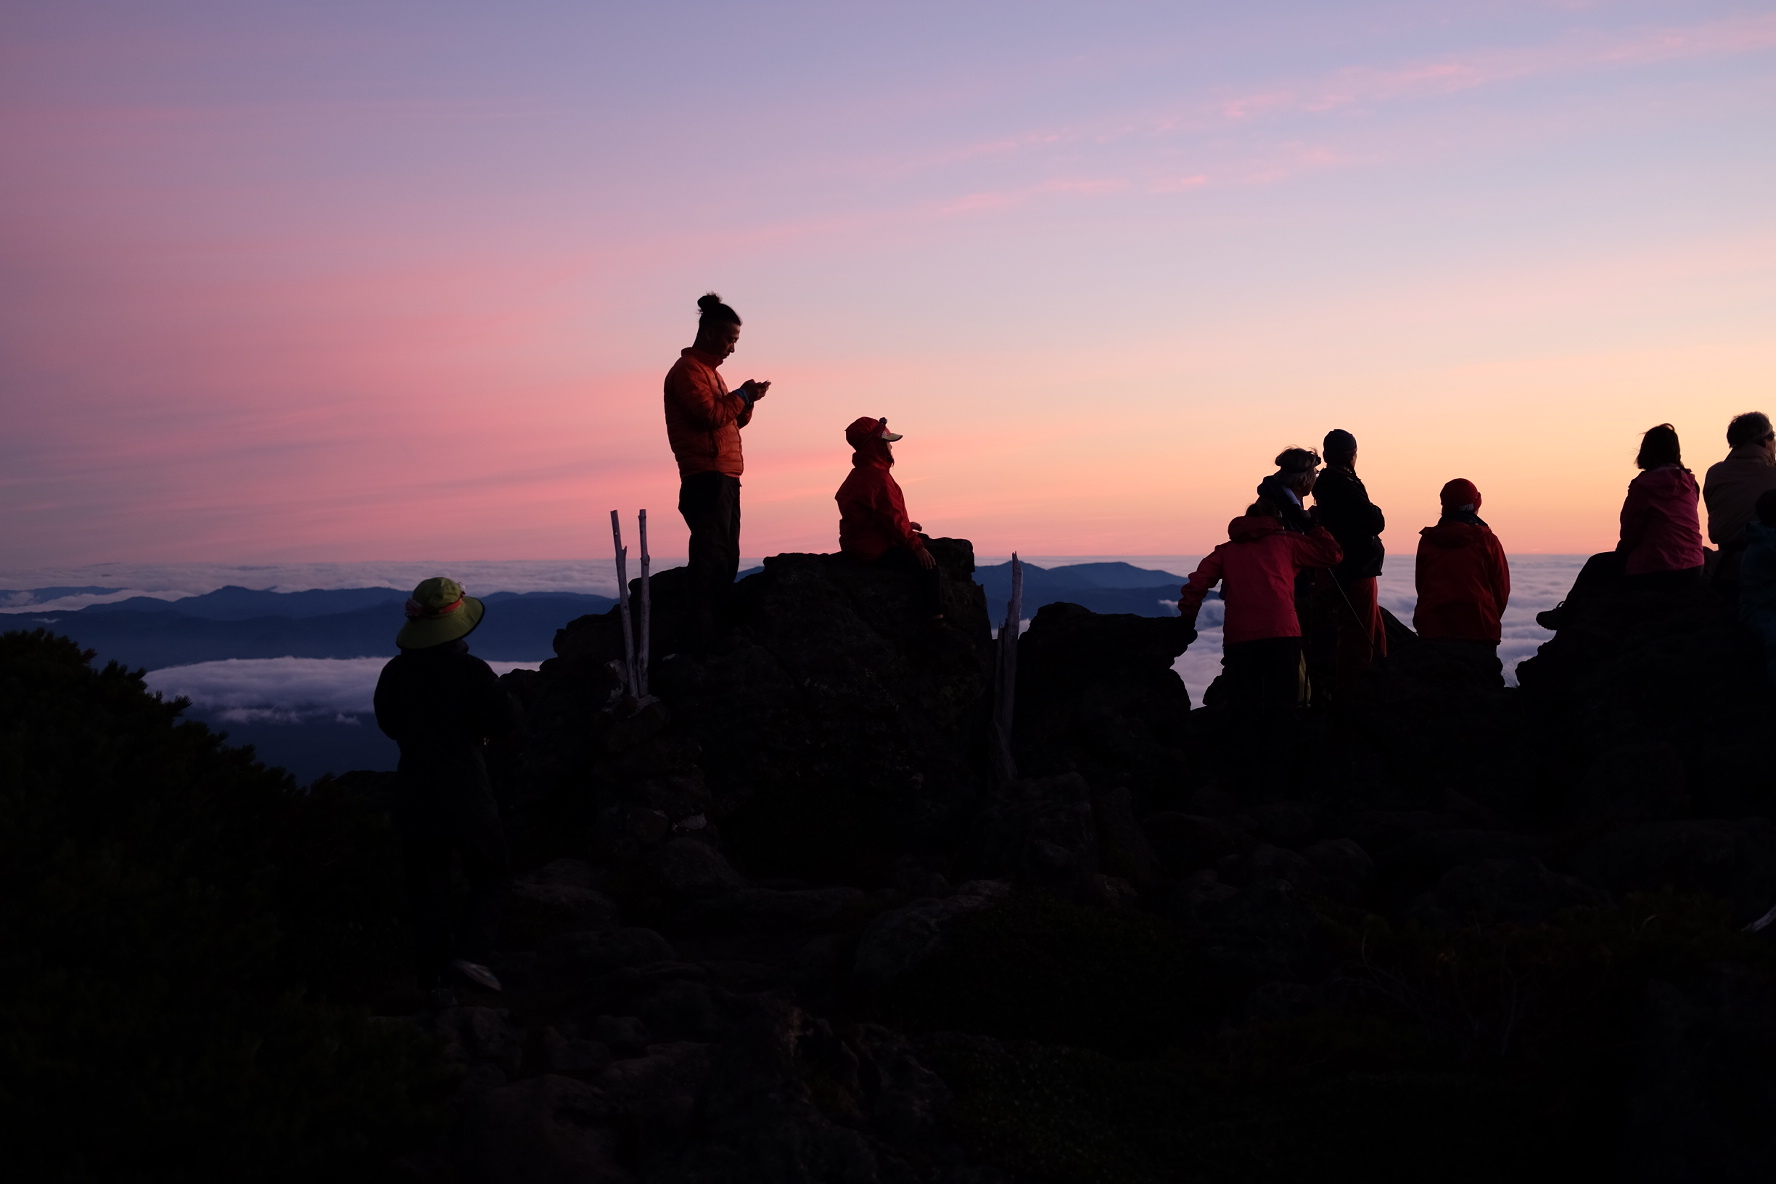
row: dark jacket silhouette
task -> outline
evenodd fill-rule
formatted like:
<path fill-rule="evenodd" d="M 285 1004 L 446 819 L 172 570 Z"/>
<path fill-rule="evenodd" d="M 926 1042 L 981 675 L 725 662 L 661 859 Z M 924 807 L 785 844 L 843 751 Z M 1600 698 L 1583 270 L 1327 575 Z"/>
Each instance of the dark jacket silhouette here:
<path fill-rule="evenodd" d="M 517 708 L 486 662 L 468 652 L 467 642 L 461 639 L 403 652 L 385 664 L 374 695 L 377 725 L 399 745 L 397 823 L 403 839 L 409 898 L 416 932 L 418 968 L 423 986 L 438 983 L 452 957 L 484 965 L 491 953 L 509 875 L 504 840 L 485 756 L 486 742 L 510 737 L 519 727 Z M 450 871 L 453 852 L 460 860 L 470 893 L 459 925 L 452 922 Z"/>
<path fill-rule="evenodd" d="M 1383 566 L 1384 548 L 1379 536 L 1386 528 L 1382 511 L 1370 500 L 1363 482 L 1354 472 L 1329 466 L 1320 473 L 1313 490 L 1318 522 L 1336 538 L 1345 558 L 1332 570 L 1342 584 L 1380 576 Z"/>

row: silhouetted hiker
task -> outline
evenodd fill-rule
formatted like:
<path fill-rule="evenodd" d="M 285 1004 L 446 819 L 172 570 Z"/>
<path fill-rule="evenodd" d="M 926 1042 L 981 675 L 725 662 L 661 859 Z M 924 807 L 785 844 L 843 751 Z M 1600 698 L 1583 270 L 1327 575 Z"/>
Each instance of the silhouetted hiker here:
<path fill-rule="evenodd" d="M 1439 523 L 1420 532 L 1415 577 L 1418 598 L 1412 624 L 1422 640 L 1489 684 L 1502 685 L 1502 667 L 1496 654 L 1501 637 L 1501 618 L 1510 596 L 1509 566 L 1501 543 L 1477 513 L 1483 498 L 1473 482 L 1455 478 L 1439 491 L 1442 511 Z"/>
<path fill-rule="evenodd" d="M 926 548 L 920 524 L 910 520 L 901 489 L 889 470 L 894 463 L 892 443 L 904 437 L 888 430 L 886 418 L 860 417 L 847 427 L 844 435 L 854 450 L 852 470 L 835 494 L 841 515 L 839 535 L 841 553 L 862 563 L 913 572 L 920 577 L 921 609 L 933 622 L 942 620 L 941 574 L 935 559 Z"/>
<path fill-rule="evenodd" d="M 744 469 L 740 430 L 750 422 L 756 402 L 766 394 L 771 383 L 749 380 L 731 393 L 718 369 L 734 351 L 742 328 L 738 314 L 711 292 L 697 300 L 701 311 L 697 336 L 669 371 L 664 381 L 664 407 L 668 438 L 681 475 L 679 509 L 690 531 L 688 568 L 694 591 L 693 628 L 703 641 L 713 633 L 715 602 L 736 576 L 740 557 L 740 478 Z"/>
<path fill-rule="evenodd" d="M 1703 497 L 1708 513 L 1708 537 L 1720 550 L 1713 578 L 1716 589 L 1729 598 L 1736 594 L 1740 557 L 1748 542 L 1746 527 L 1755 520 L 1755 507 L 1762 493 L 1776 488 L 1776 434 L 1768 417 L 1760 412 L 1749 412 L 1734 417 L 1727 426 L 1728 456 L 1708 469 L 1703 484 Z"/>
<path fill-rule="evenodd" d="M 1776 684 L 1776 490 L 1767 490 L 1759 496 L 1755 505 L 1755 520 L 1745 527 L 1747 542 L 1741 560 L 1738 605 L 1739 620 L 1757 636 L 1763 645 L 1768 678 Z"/>
<path fill-rule="evenodd" d="M 1616 550 L 1592 556 L 1580 571 L 1567 598 L 1554 608 L 1537 614 L 1537 622 L 1547 629 L 1560 629 L 1574 604 L 1585 602 L 1616 587 L 1645 591 L 1677 591 L 1700 580 L 1705 558 L 1697 508 L 1699 490 L 1693 474 L 1682 465 L 1679 438 L 1671 424 L 1657 425 L 1644 433 L 1635 464 L 1643 471 L 1631 482 L 1620 515 L 1620 538 Z"/>
<path fill-rule="evenodd" d="M 1275 461 L 1279 471 L 1259 482 L 1256 495 L 1278 508 L 1285 526 L 1290 530 L 1305 533 L 1314 529 L 1315 524 L 1305 505 L 1305 499 L 1314 488 L 1321 460 L 1319 455 L 1311 450 L 1291 447 L 1279 454 Z"/>
<path fill-rule="evenodd" d="M 1273 734 L 1279 715 L 1288 720 L 1309 698 L 1295 595 L 1296 577 L 1304 570 L 1332 567 L 1344 557 L 1334 537 L 1312 522 L 1306 534 L 1285 530 L 1282 508 L 1262 497 L 1228 527 L 1229 539 L 1204 558 L 1180 591 L 1179 614 L 1192 628 L 1206 594 L 1217 583 L 1224 585 L 1223 677 L 1229 705 L 1236 711 L 1235 750 L 1258 757 L 1264 735 Z"/>
<path fill-rule="evenodd" d="M 1312 487 L 1317 521 L 1336 538 L 1345 558 L 1327 574 L 1316 577 L 1314 629 L 1332 632 L 1334 678 L 1341 682 L 1387 654 L 1386 628 L 1378 601 L 1377 578 L 1382 572 L 1384 548 L 1379 536 L 1386 527 L 1382 511 L 1372 503 L 1354 467 L 1357 455 L 1357 440 L 1350 432 L 1335 428 L 1324 437 L 1325 467 Z"/>
<path fill-rule="evenodd" d="M 485 606 L 448 577 L 435 577 L 419 583 L 406 607 L 408 620 L 395 639 L 402 652 L 384 666 L 373 699 L 378 726 L 399 745 L 397 821 L 403 841 L 406 876 L 420 980 L 433 1006 L 451 1003 L 444 975 L 451 968 L 482 987 L 498 991 L 501 984 L 486 964 L 493 947 L 509 878 L 505 844 L 484 752 L 487 741 L 513 737 L 519 724 L 516 707 L 487 663 L 469 653 L 466 637 L 482 620 Z M 451 855 L 459 858 L 470 891 L 460 922 L 452 921 Z"/>

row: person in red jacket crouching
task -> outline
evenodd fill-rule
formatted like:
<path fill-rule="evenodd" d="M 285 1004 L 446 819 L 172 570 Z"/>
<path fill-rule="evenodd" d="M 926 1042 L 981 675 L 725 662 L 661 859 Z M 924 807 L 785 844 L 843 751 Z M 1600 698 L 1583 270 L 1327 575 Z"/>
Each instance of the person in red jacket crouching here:
<path fill-rule="evenodd" d="M 920 605 L 934 623 L 943 621 L 941 577 L 935 558 L 926 547 L 921 525 L 910 520 L 901 488 L 889 472 L 894 463 L 891 444 L 904 436 L 888 431 L 886 418 L 861 417 L 848 426 L 844 435 L 854 450 L 852 470 L 835 495 L 840 511 L 840 551 L 850 559 L 870 565 L 911 571 L 920 577 Z"/>
<path fill-rule="evenodd" d="M 1344 557 L 1338 543 L 1326 529 L 1315 524 L 1305 533 L 1285 530 L 1282 507 L 1262 497 L 1245 514 L 1229 523 L 1229 538 L 1202 561 L 1181 590 L 1178 613 L 1193 625 L 1208 590 L 1220 582 L 1225 605 L 1223 675 L 1228 701 L 1254 724 L 1306 704 L 1308 695 L 1302 660 L 1302 632 L 1296 609 L 1295 579 L 1302 570 L 1333 567 Z"/>
<path fill-rule="evenodd" d="M 1496 654 L 1501 637 L 1501 617 L 1510 595 L 1509 567 L 1502 545 L 1477 512 L 1483 498 L 1473 482 L 1458 478 L 1447 483 L 1440 492 L 1442 515 L 1437 525 L 1422 530 L 1418 548 L 1415 580 L 1418 596 L 1413 623 L 1420 638 L 1489 685 L 1503 685 L 1502 667 Z"/>

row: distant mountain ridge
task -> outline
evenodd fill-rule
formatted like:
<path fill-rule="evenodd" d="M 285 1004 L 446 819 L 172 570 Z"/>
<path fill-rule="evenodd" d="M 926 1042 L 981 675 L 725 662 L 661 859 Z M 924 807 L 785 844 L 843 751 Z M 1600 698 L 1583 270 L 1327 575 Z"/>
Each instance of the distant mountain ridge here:
<path fill-rule="evenodd" d="M 100 662 L 114 660 L 128 666 L 152 669 L 232 658 L 348 658 L 393 655 L 407 592 L 390 588 L 313 590 L 285 593 L 228 586 L 210 593 L 173 600 L 139 597 L 67 611 L 12 613 L 5 627 L 49 627 L 98 652 Z M 552 656 L 555 631 L 579 616 L 607 611 L 615 599 L 594 594 L 496 592 L 483 597 L 489 612 L 470 643 L 476 653 L 491 660 L 534 661 Z"/>
<path fill-rule="evenodd" d="M 1179 590 L 1187 577 L 1158 569 L 1143 568 L 1119 561 L 1072 564 L 1050 568 L 1024 563 L 1023 615 L 1030 619 L 1043 605 L 1063 601 L 1078 604 L 1099 613 L 1124 613 L 1154 617 L 1175 616 Z M 975 578 L 987 593 L 990 616 L 996 623 L 1004 617 L 1011 593 L 1010 561 L 976 568 Z"/>

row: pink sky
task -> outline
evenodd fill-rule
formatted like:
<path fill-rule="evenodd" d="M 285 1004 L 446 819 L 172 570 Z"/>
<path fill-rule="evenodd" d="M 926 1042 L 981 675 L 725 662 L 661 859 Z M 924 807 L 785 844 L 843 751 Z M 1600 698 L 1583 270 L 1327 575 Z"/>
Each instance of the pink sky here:
<path fill-rule="evenodd" d="M 1608 546 L 1639 430 L 1670 419 L 1697 469 L 1720 457 L 1730 414 L 1776 407 L 1776 13 L 1746 4 L 1600 3 L 1141 5 L 213 4 L 15 6 L 0 14 L 0 567 L 132 562 L 574 557 L 604 553 L 608 509 L 652 509 L 666 555 L 684 549 L 659 411 L 661 376 L 693 332 L 695 296 L 717 288 L 747 319 L 729 377 L 775 380 L 746 439 L 745 552 L 834 547 L 845 423 L 884 414 L 906 435 L 898 471 L 918 519 L 989 554 L 1183 554 L 1209 549 L 1281 447 L 1349 428 L 1397 554 L 1435 517 L 1437 487 L 1458 474 L 1482 485 L 1488 517 L 1513 551 L 1583 552 Z"/>

